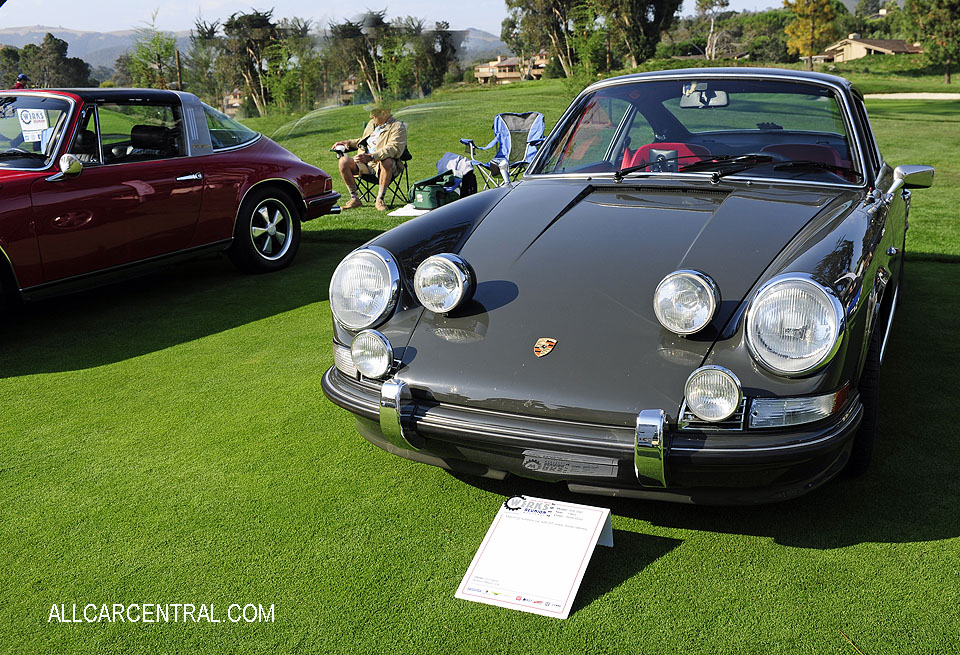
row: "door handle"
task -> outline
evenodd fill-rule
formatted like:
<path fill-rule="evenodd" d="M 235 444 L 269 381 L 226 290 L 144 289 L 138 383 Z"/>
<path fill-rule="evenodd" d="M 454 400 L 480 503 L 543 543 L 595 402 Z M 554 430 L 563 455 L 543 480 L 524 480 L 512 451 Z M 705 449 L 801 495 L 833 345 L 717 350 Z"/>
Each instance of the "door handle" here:
<path fill-rule="evenodd" d="M 176 178 L 176 181 L 180 182 L 187 181 L 195 181 L 202 180 L 202 173 L 197 172 L 195 173 L 182 175 Z"/>

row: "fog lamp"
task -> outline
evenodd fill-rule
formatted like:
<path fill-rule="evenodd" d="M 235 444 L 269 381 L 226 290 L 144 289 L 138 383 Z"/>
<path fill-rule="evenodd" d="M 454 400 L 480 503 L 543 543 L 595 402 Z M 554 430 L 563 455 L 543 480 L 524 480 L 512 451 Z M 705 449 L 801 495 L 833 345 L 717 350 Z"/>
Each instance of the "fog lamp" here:
<path fill-rule="evenodd" d="M 387 338 L 381 333 L 375 330 L 366 330 L 359 333 L 353 341 L 351 348 L 351 356 L 354 364 L 361 374 L 369 378 L 382 378 L 390 371 L 394 361 L 393 350 Z"/>
<path fill-rule="evenodd" d="M 699 368 L 691 374 L 686 383 L 684 391 L 687 408 L 702 420 L 712 422 L 724 421 L 735 413 L 742 401 L 742 392 L 740 382 L 732 372 L 722 367 L 710 365 Z"/>

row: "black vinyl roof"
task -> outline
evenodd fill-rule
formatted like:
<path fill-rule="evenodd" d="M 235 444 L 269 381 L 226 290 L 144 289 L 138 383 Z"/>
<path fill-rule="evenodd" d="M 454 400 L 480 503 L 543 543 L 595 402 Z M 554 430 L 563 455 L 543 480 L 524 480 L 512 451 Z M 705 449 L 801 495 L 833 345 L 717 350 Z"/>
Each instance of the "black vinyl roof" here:
<path fill-rule="evenodd" d="M 138 88 L 58 88 L 56 89 L 32 89 L 28 91 L 47 92 L 54 93 L 63 92 L 75 95 L 86 101 L 102 100 L 107 101 L 123 101 L 138 100 L 150 102 L 177 102 L 179 97 L 178 92 L 169 90 L 146 89 Z"/>

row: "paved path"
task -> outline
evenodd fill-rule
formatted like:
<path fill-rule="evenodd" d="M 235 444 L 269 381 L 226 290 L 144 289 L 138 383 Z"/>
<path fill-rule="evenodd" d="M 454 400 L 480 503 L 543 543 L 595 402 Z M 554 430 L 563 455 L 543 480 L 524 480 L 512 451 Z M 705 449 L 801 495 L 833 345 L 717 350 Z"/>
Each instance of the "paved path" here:
<path fill-rule="evenodd" d="M 865 99 L 886 99 L 909 100 L 960 100 L 960 93 L 877 93 L 873 94 L 864 94 Z"/>

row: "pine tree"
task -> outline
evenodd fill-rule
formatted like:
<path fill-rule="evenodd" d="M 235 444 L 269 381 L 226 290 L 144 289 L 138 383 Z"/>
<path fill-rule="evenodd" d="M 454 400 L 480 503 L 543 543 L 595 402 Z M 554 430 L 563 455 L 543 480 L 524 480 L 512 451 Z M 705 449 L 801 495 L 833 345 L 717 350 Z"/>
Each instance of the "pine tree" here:
<path fill-rule="evenodd" d="M 905 7 L 907 14 L 913 22 L 917 32 L 923 39 L 925 56 L 932 62 L 945 64 L 945 84 L 951 84 L 951 64 L 960 58 L 960 0 L 907 0 Z"/>

